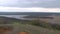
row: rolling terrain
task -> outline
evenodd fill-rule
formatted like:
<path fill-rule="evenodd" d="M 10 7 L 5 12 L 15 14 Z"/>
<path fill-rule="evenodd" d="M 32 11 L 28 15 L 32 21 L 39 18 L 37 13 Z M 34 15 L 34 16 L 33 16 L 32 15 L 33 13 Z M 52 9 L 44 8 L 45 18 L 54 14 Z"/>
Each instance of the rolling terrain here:
<path fill-rule="evenodd" d="M 11 29 L 13 30 L 9 33 L 6 34 L 18 34 L 20 32 L 24 32 L 24 31 L 29 33 L 30 34 L 59 34 L 60 32 L 60 31 L 51 29 L 47 29 L 45 28 L 32 25 L 25 24 L 13 25 L 14 24 L 10 25 L 14 27 L 14 29 Z M 6 26 L 7 26 L 7 25 L 6 24 Z"/>

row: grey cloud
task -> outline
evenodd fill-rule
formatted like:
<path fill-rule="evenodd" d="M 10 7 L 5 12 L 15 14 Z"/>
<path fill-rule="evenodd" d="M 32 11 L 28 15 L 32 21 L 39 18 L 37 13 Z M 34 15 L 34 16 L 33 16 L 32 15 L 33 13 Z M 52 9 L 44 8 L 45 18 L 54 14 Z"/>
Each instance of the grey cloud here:
<path fill-rule="evenodd" d="M 5 2 L 1 2 L 0 5 L 0 6 L 4 6 L 17 7 L 39 7 L 52 8 L 60 8 L 60 0 L 11 0 L 6 3 L 7 0 Z"/>

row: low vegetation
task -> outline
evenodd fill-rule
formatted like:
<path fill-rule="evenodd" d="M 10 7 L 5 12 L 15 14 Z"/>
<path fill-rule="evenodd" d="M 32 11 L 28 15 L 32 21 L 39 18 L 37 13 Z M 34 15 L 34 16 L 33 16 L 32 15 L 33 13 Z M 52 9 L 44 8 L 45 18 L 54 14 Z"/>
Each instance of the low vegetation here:
<path fill-rule="evenodd" d="M 37 20 L 23 21 L 24 20 L 20 21 L 15 19 L 11 19 L 10 17 L 10 21 L 8 18 L 6 21 L 5 17 L 3 20 L 1 17 L 0 24 L 8 24 L 6 23 L 11 24 L 17 25 L 24 24 L 28 24 L 38 26 L 45 28 L 57 30 L 60 30 L 60 25 L 56 24 L 53 25 L 49 23 L 47 23 L 43 21 L 37 19 Z"/>
<path fill-rule="evenodd" d="M 29 24 L 42 27 L 45 28 L 57 30 L 60 30 L 60 25 L 56 24 L 52 24 L 44 22 L 44 21 L 33 20 L 29 22 Z"/>

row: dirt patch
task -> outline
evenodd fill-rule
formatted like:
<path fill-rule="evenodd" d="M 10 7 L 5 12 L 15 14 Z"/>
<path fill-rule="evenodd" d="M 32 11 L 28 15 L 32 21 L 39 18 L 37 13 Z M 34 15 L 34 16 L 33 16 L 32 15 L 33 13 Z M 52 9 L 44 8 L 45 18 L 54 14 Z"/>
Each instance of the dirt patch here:
<path fill-rule="evenodd" d="M 13 29 L 13 27 L 11 26 L 0 26 L 0 34 L 5 34 L 12 31 Z"/>
<path fill-rule="evenodd" d="M 28 34 L 28 32 L 19 32 L 19 34 Z"/>

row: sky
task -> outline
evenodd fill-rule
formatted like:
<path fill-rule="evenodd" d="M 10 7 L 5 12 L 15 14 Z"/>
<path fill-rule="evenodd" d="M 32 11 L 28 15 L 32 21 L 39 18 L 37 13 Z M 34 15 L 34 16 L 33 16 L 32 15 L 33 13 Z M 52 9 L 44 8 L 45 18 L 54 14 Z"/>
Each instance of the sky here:
<path fill-rule="evenodd" d="M 60 12 L 60 0 L 0 0 L 0 13 L 1 11 L 4 12 L 13 12 L 11 11 L 16 12 Z"/>

